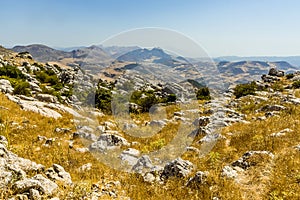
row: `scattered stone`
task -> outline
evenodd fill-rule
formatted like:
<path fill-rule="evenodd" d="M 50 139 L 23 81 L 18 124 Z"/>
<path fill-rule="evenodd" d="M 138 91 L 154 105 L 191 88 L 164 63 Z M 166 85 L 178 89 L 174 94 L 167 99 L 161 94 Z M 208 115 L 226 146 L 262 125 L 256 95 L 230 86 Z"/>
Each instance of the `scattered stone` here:
<path fill-rule="evenodd" d="M 74 132 L 73 135 L 73 139 L 80 138 L 82 138 L 93 141 L 97 141 L 98 137 L 95 135 L 91 133 L 83 132 L 81 130 L 78 132 Z"/>
<path fill-rule="evenodd" d="M 29 198 L 32 200 L 40 200 L 41 198 L 41 196 L 38 190 L 32 188 L 32 189 L 29 190 Z"/>
<path fill-rule="evenodd" d="M 292 132 L 294 131 L 288 128 L 287 128 L 285 129 L 284 129 L 276 133 L 273 133 L 269 136 L 274 137 L 278 137 L 285 136 L 287 132 L 288 133 Z"/>
<path fill-rule="evenodd" d="M 154 120 L 150 122 L 149 125 L 149 126 L 154 127 L 164 127 L 166 124 L 166 122 L 162 120 Z"/>
<path fill-rule="evenodd" d="M 71 128 L 55 128 L 55 130 L 53 130 L 57 133 L 69 133 L 71 130 Z"/>
<path fill-rule="evenodd" d="M 106 129 L 105 130 L 105 126 L 97 126 L 96 129 L 96 131 L 99 131 L 100 133 L 104 133 Z"/>
<path fill-rule="evenodd" d="M 43 102 L 55 103 L 59 102 L 58 101 L 57 97 L 53 96 L 54 95 L 44 94 L 37 94 L 36 97 L 37 99 Z"/>
<path fill-rule="evenodd" d="M 56 191 L 58 189 L 58 185 L 50 180 L 45 178 L 45 177 L 40 174 L 38 174 L 33 177 L 29 179 L 25 179 L 20 181 L 15 182 L 12 187 L 14 192 L 14 194 L 20 194 L 31 191 L 30 190 L 30 189 L 34 189 L 38 191 L 40 192 L 38 193 L 44 194 L 48 196 L 53 195 Z"/>
<path fill-rule="evenodd" d="M 89 151 L 89 149 L 87 148 L 75 148 L 75 152 L 76 151 L 80 153 L 85 153 Z"/>
<path fill-rule="evenodd" d="M 133 124 L 125 123 L 123 127 L 123 130 L 128 130 L 133 129 L 138 127 L 136 124 L 132 123 Z"/>
<path fill-rule="evenodd" d="M 195 152 L 196 153 L 200 153 L 200 150 L 199 149 L 195 147 L 189 146 L 190 147 L 186 147 L 186 151 Z"/>
<path fill-rule="evenodd" d="M 120 156 L 121 159 L 124 163 L 129 165 L 132 166 L 136 164 L 139 156 L 140 155 L 140 151 L 132 148 L 128 148 L 128 149 L 123 151 Z"/>
<path fill-rule="evenodd" d="M 89 163 L 85 164 L 78 168 L 78 171 L 83 172 L 90 171 L 92 167 L 92 163 Z"/>
<path fill-rule="evenodd" d="M 48 178 L 56 182 L 62 182 L 60 183 L 71 185 L 72 183 L 71 177 L 69 173 L 65 171 L 63 167 L 57 164 L 53 164 L 50 168 L 46 170 L 45 174 L 46 174 Z"/>
<path fill-rule="evenodd" d="M 233 178 L 233 179 L 237 177 L 238 175 L 237 171 L 230 166 L 225 166 L 222 170 L 222 176 L 225 176 L 229 178 Z"/>
<path fill-rule="evenodd" d="M 300 144 L 293 147 L 297 150 L 300 151 Z"/>
<path fill-rule="evenodd" d="M 8 141 L 6 137 L 1 135 L 0 136 L 0 144 L 3 144 L 6 148 L 8 145 Z"/>
<path fill-rule="evenodd" d="M 256 165 L 267 161 L 274 158 L 274 156 L 271 152 L 265 151 L 248 151 L 240 158 L 236 161 L 232 163 L 232 166 L 236 166 L 241 168 L 245 170 L 246 170 L 252 166 L 256 166 Z"/>
<path fill-rule="evenodd" d="M 195 176 L 189 179 L 186 185 L 189 187 L 192 186 L 200 185 L 204 183 L 205 183 L 208 173 L 208 172 L 207 172 L 200 171 L 196 172 Z"/>
<path fill-rule="evenodd" d="M 39 86 L 39 85 L 35 83 L 30 81 L 29 84 L 30 89 L 35 92 L 41 93 L 42 91 L 42 90 Z"/>
<path fill-rule="evenodd" d="M 261 108 L 261 111 L 267 112 L 278 111 L 286 110 L 286 107 L 285 107 L 281 105 L 265 105 L 265 106 Z"/>
<path fill-rule="evenodd" d="M 269 71 L 268 75 L 271 76 L 283 77 L 284 75 L 284 71 L 277 70 L 276 68 L 271 68 Z"/>
<path fill-rule="evenodd" d="M 0 92 L 12 94 L 14 90 L 14 89 L 11 85 L 10 81 L 9 81 L 5 79 L 0 79 Z"/>
<path fill-rule="evenodd" d="M 146 172 L 144 171 L 153 167 L 152 162 L 149 156 L 148 155 L 144 155 L 138 159 L 136 163 L 132 168 L 132 170 L 138 173 L 143 173 Z"/>
<path fill-rule="evenodd" d="M 267 75 L 266 76 L 265 74 L 261 76 L 261 78 L 264 82 L 269 83 L 273 83 L 277 81 L 281 81 L 280 80 L 278 77 Z"/>
<path fill-rule="evenodd" d="M 281 113 L 278 111 L 274 111 L 270 112 L 266 112 L 265 114 L 266 119 L 267 118 L 279 115 Z"/>
<path fill-rule="evenodd" d="M 199 118 L 194 121 L 194 125 L 201 127 L 203 127 L 207 126 L 210 121 L 210 117 L 204 116 L 203 116 Z"/>
<path fill-rule="evenodd" d="M 178 158 L 166 164 L 162 173 L 162 177 L 165 179 L 168 179 L 169 177 L 173 177 L 173 176 L 181 178 L 187 177 L 191 172 L 192 168 L 193 170 L 193 165 L 191 162 L 184 160 L 180 158 Z"/>
<path fill-rule="evenodd" d="M 150 171 L 145 173 L 143 176 L 144 181 L 147 182 L 151 183 L 156 182 L 163 184 L 161 183 L 163 183 L 161 179 L 161 175 L 164 169 L 163 167 L 159 166 L 155 166 L 153 167 L 152 167 Z"/>
<path fill-rule="evenodd" d="M 124 146 L 129 146 L 129 144 L 127 141 L 127 140 L 120 136 L 111 134 L 102 134 L 98 139 L 98 140 L 90 145 L 89 148 L 92 152 L 94 150 L 98 151 L 103 152 L 108 149 L 113 149 L 117 147 Z"/>
<path fill-rule="evenodd" d="M 107 130 L 111 130 L 116 128 L 118 126 L 115 124 L 111 122 L 107 121 L 104 123 L 104 125 L 106 129 Z"/>

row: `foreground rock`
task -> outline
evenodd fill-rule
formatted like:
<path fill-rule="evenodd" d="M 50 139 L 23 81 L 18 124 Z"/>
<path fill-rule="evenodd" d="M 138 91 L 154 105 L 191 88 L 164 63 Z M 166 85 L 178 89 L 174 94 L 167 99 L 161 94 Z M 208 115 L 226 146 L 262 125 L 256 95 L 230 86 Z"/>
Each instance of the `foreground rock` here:
<path fill-rule="evenodd" d="M 57 191 L 58 187 L 58 185 L 50 180 L 41 175 L 42 174 L 38 174 L 33 177 L 29 179 L 29 178 L 15 182 L 13 186 L 12 187 L 15 195 L 16 194 L 20 194 L 28 192 L 32 193 L 32 190 L 35 190 L 39 193 L 36 195 L 42 195 L 51 196 Z"/>
<path fill-rule="evenodd" d="M 257 167 L 261 166 L 263 168 L 269 163 L 273 160 L 274 156 L 271 152 L 267 151 L 248 151 L 240 158 L 232 163 L 230 166 L 225 166 L 222 171 L 222 175 L 226 177 L 235 179 L 238 178 L 239 174 L 241 174 L 245 171 L 249 170 L 250 168 L 255 166 Z"/>
<path fill-rule="evenodd" d="M 11 85 L 10 81 L 9 81 L 5 79 L 0 79 L 0 92 L 12 94 L 14 90 L 14 89 Z"/>
<path fill-rule="evenodd" d="M 180 158 L 178 158 L 174 160 L 165 165 L 163 172 L 162 173 L 162 178 L 167 179 L 171 177 L 176 177 L 183 178 L 188 176 L 191 172 L 193 168 L 193 164 L 191 162 L 184 160 Z"/>
<path fill-rule="evenodd" d="M 92 151 L 98 151 L 103 152 L 106 150 L 113 149 L 122 146 L 129 146 L 129 144 L 126 139 L 120 136 L 112 134 L 103 134 L 97 139 L 99 140 L 95 142 L 90 145 L 89 148 Z"/>
<path fill-rule="evenodd" d="M 189 187 L 197 186 L 202 184 L 205 183 L 208 173 L 208 172 L 207 172 L 200 171 L 196 172 L 195 176 L 189 179 L 189 180 L 186 185 Z"/>
<path fill-rule="evenodd" d="M 63 167 L 55 164 L 45 172 L 45 175 L 41 174 L 44 172 L 44 166 L 18 156 L 7 149 L 7 140 L 4 136 L 0 136 L 0 194 L 10 194 L 9 191 L 12 191 L 13 193 L 12 199 L 20 199 L 22 196 L 22 199 L 39 199 L 51 197 L 55 196 L 59 191 L 59 187 L 56 182 L 67 184 L 72 184 L 71 178 L 69 173 L 64 170 Z M 29 178 L 30 174 L 37 174 Z"/>
<path fill-rule="evenodd" d="M 45 173 L 49 179 L 53 180 L 51 181 L 59 182 L 59 183 L 71 185 L 72 183 L 71 177 L 69 173 L 65 171 L 63 167 L 57 164 L 53 164 L 53 166 L 48 169 L 47 170 Z"/>

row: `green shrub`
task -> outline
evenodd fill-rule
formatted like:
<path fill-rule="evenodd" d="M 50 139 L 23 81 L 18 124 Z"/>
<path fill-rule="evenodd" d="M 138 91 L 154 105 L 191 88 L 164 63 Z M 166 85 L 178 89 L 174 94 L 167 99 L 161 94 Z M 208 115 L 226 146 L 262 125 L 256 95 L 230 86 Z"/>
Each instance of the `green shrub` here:
<path fill-rule="evenodd" d="M 104 112 L 108 114 L 111 114 L 111 108 L 112 94 L 111 90 L 101 87 L 99 87 L 94 94 L 93 92 L 89 93 L 87 98 L 90 103 L 94 99 L 95 107 L 98 108 Z"/>
<path fill-rule="evenodd" d="M 209 100 L 211 99 L 210 92 L 208 88 L 209 87 L 204 87 L 197 89 L 196 94 L 196 98 L 199 100 Z"/>
<path fill-rule="evenodd" d="M 23 95 L 29 96 L 31 95 L 29 87 L 30 86 L 28 82 L 22 81 L 21 81 L 17 83 L 14 88 L 14 92 L 13 92 L 14 94 Z"/>
<path fill-rule="evenodd" d="M 40 71 L 35 71 L 36 78 L 42 83 L 48 83 L 53 86 L 56 85 L 57 85 L 61 84 L 59 79 L 55 73 L 53 72 L 55 71 L 49 70 L 44 70 Z"/>
<path fill-rule="evenodd" d="M 177 98 L 175 94 L 169 94 L 166 99 L 166 103 L 172 102 L 176 102 Z"/>
<path fill-rule="evenodd" d="M 42 91 L 42 93 L 47 94 L 49 94 L 57 97 L 59 101 L 62 101 L 61 95 L 62 96 L 60 92 L 56 91 L 53 89 L 49 89 L 47 88 L 43 85 L 40 86 L 40 87 Z"/>
<path fill-rule="evenodd" d="M 284 88 L 282 83 L 280 82 L 275 82 L 275 83 L 271 85 L 271 88 L 275 91 L 283 92 Z"/>
<path fill-rule="evenodd" d="M 294 76 L 294 74 L 286 74 L 286 78 L 289 79 L 293 78 Z"/>
<path fill-rule="evenodd" d="M 255 82 L 250 82 L 252 83 L 238 84 L 234 89 L 234 96 L 235 94 L 236 98 L 239 98 L 243 96 L 250 95 L 256 94 L 255 93 L 257 86 Z"/>
<path fill-rule="evenodd" d="M 292 85 L 294 89 L 295 88 L 297 88 L 295 89 L 300 88 L 300 81 L 295 81 L 295 83 L 294 81 Z"/>
<path fill-rule="evenodd" d="M 10 78 L 21 79 L 25 79 L 24 75 L 22 73 L 18 68 L 14 66 L 8 66 L 10 65 L 2 67 L 0 69 L 0 76 L 6 76 Z"/>
<path fill-rule="evenodd" d="M 131 102 L 135 103 L 141 107 L 141 112 L 148 112 L 151 107 L 152 106 L 163 101 L 163 99 L 158 98 L 153 91 L 147 91 L 143 90 L 141 91 L 134 91 L 131 96 Z"/>

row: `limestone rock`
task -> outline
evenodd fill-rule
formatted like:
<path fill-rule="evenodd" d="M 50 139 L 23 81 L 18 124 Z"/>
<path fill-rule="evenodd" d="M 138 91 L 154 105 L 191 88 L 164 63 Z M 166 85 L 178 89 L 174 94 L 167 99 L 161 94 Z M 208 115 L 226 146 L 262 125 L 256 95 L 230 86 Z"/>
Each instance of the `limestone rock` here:
<path fill-rule="evenodd" d="M 174 160 L 166 164 L 166 165 L 164 168 L 162 175 L 162 177 L 168 179 L 168 178 L 173 176 L 183 178 L 188 176 L 191 172 L 193 168 L 193 164 L 191 162 L 184 160 L 180 158 L 178 158 Z"/>
<path fill-rule="evenodd" d="M 63 167 L 57 164 L 53 164 L 53 166 L 46 170 L 45 174 L 46 174 L 48 178 L 56 182 L 60 182 L 64 184 L 68 184 L 71 185 L 72 183 L 71 177 L 69 173 L 65 171 Z"/>
<path fill-rule="evenodd" d="M 189 179 L 186 185 L 189 187 L 189 186 L 193 186 L 198 185 L 205 183 L 208 173 L 208 172 L 207 172 L 200 171 L 196 172 L 195 176 Z"/>
<path fill-rule="evenodd" d="M 138 159 L 136 163 L 132 168 L 132 170 L 138 173 L 143 173 L 146 172 L 144 171 L 153 167 L 152 162 L 149 156 L 148 155 L 144 155 Z"/>
<path fill-rule="evenodd" d="M 237 177 L 238 175 L 237 171 L 230 166 L 225 166 L 222 170 L 222 174 L 221 172 L 222 176 L 224 176 L 229 178 L 233 178 L 233 179 Z"/>
<path fill-rule="evenodd" d="M 37 96 L 36 94 L 36 98 L 41 101 L 46 102 L 53 103 L 57 103 L 58 101 L 57 97 L 53 96 L 54 95 L 44 94 L 38 94 Z"/>
<path fill-rule="evenodd" d="M 89 148 L 90 150 L 94 150 L 102 152 L 108 149 L 113 149 L 117 147 L 124 146 L 129 146 L 129 144 L 126 139 L 120 136 L 112 134 L 103 134 L 97 139 L 99 140 L 95 142 L 90 145 Z"/>
<path fill-rule="evenodd" d="M 140 155 L 140 151 L 132 148 L 128 148 L 128 149 L 123 151 L 120 156 L 121 159 L 124 163 L 132 166 L 136 164 L 139 156 Z"/>
<path fill-rule="evenodd" d="M 248 151 L 240 158 L 236 161 L 232 163 L 232 166 L 236 166 L 241 168 L 245 170 L 252 166 L 254 166 L 258 164 L 262 163 L 274 158 L 274 156 L 271 152 L 265 151 Z"/>
<path fill-rule="evenodd" d="M 0 92 L 2 92 L 12 94 L 14 90 L 14 89 L 11 85 L 10 81 L 9 81 L 5 79 L 0 79 Z"/>
<path fill-rule="evenodd" d="M 16 194 L 21 194 L 25 192 L 29 192 L 31 190 L 29 189 L 34 189 L 38 191 L 42 194 L 49 195 L 53 195 L 56 191 L 58 189 L 58 185 L 55 183 L 46 178 L 40 174 L 38 174 L 33 177 L 29 179 L 25 179 L 20 181 L 15 182 L 13 186 L 12 187 L 15 195 Z"/>

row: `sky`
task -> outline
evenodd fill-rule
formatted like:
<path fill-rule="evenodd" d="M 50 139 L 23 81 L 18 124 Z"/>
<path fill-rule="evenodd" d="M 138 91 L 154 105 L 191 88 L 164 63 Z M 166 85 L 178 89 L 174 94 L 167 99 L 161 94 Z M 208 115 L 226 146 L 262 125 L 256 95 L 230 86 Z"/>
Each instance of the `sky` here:
<path fill-rule="evenodd" d="M 287 56 L 300 55 L 300 1 L 294 0 L 195 0 L 67 0 L 0 0 L 1 9 L 0 14 L 0 45 L 11 47 L 16 45 L 43 44 L 54 47 L 88 46 L 94 44 L 101 44 L 108 39 L 123 32 L 146 27 L 154 27 L 173 31 L 179 33 L 192 40 L 200 46 L 211 56 Z M 152 34 L 146 34 L 150 39 Z"/>

